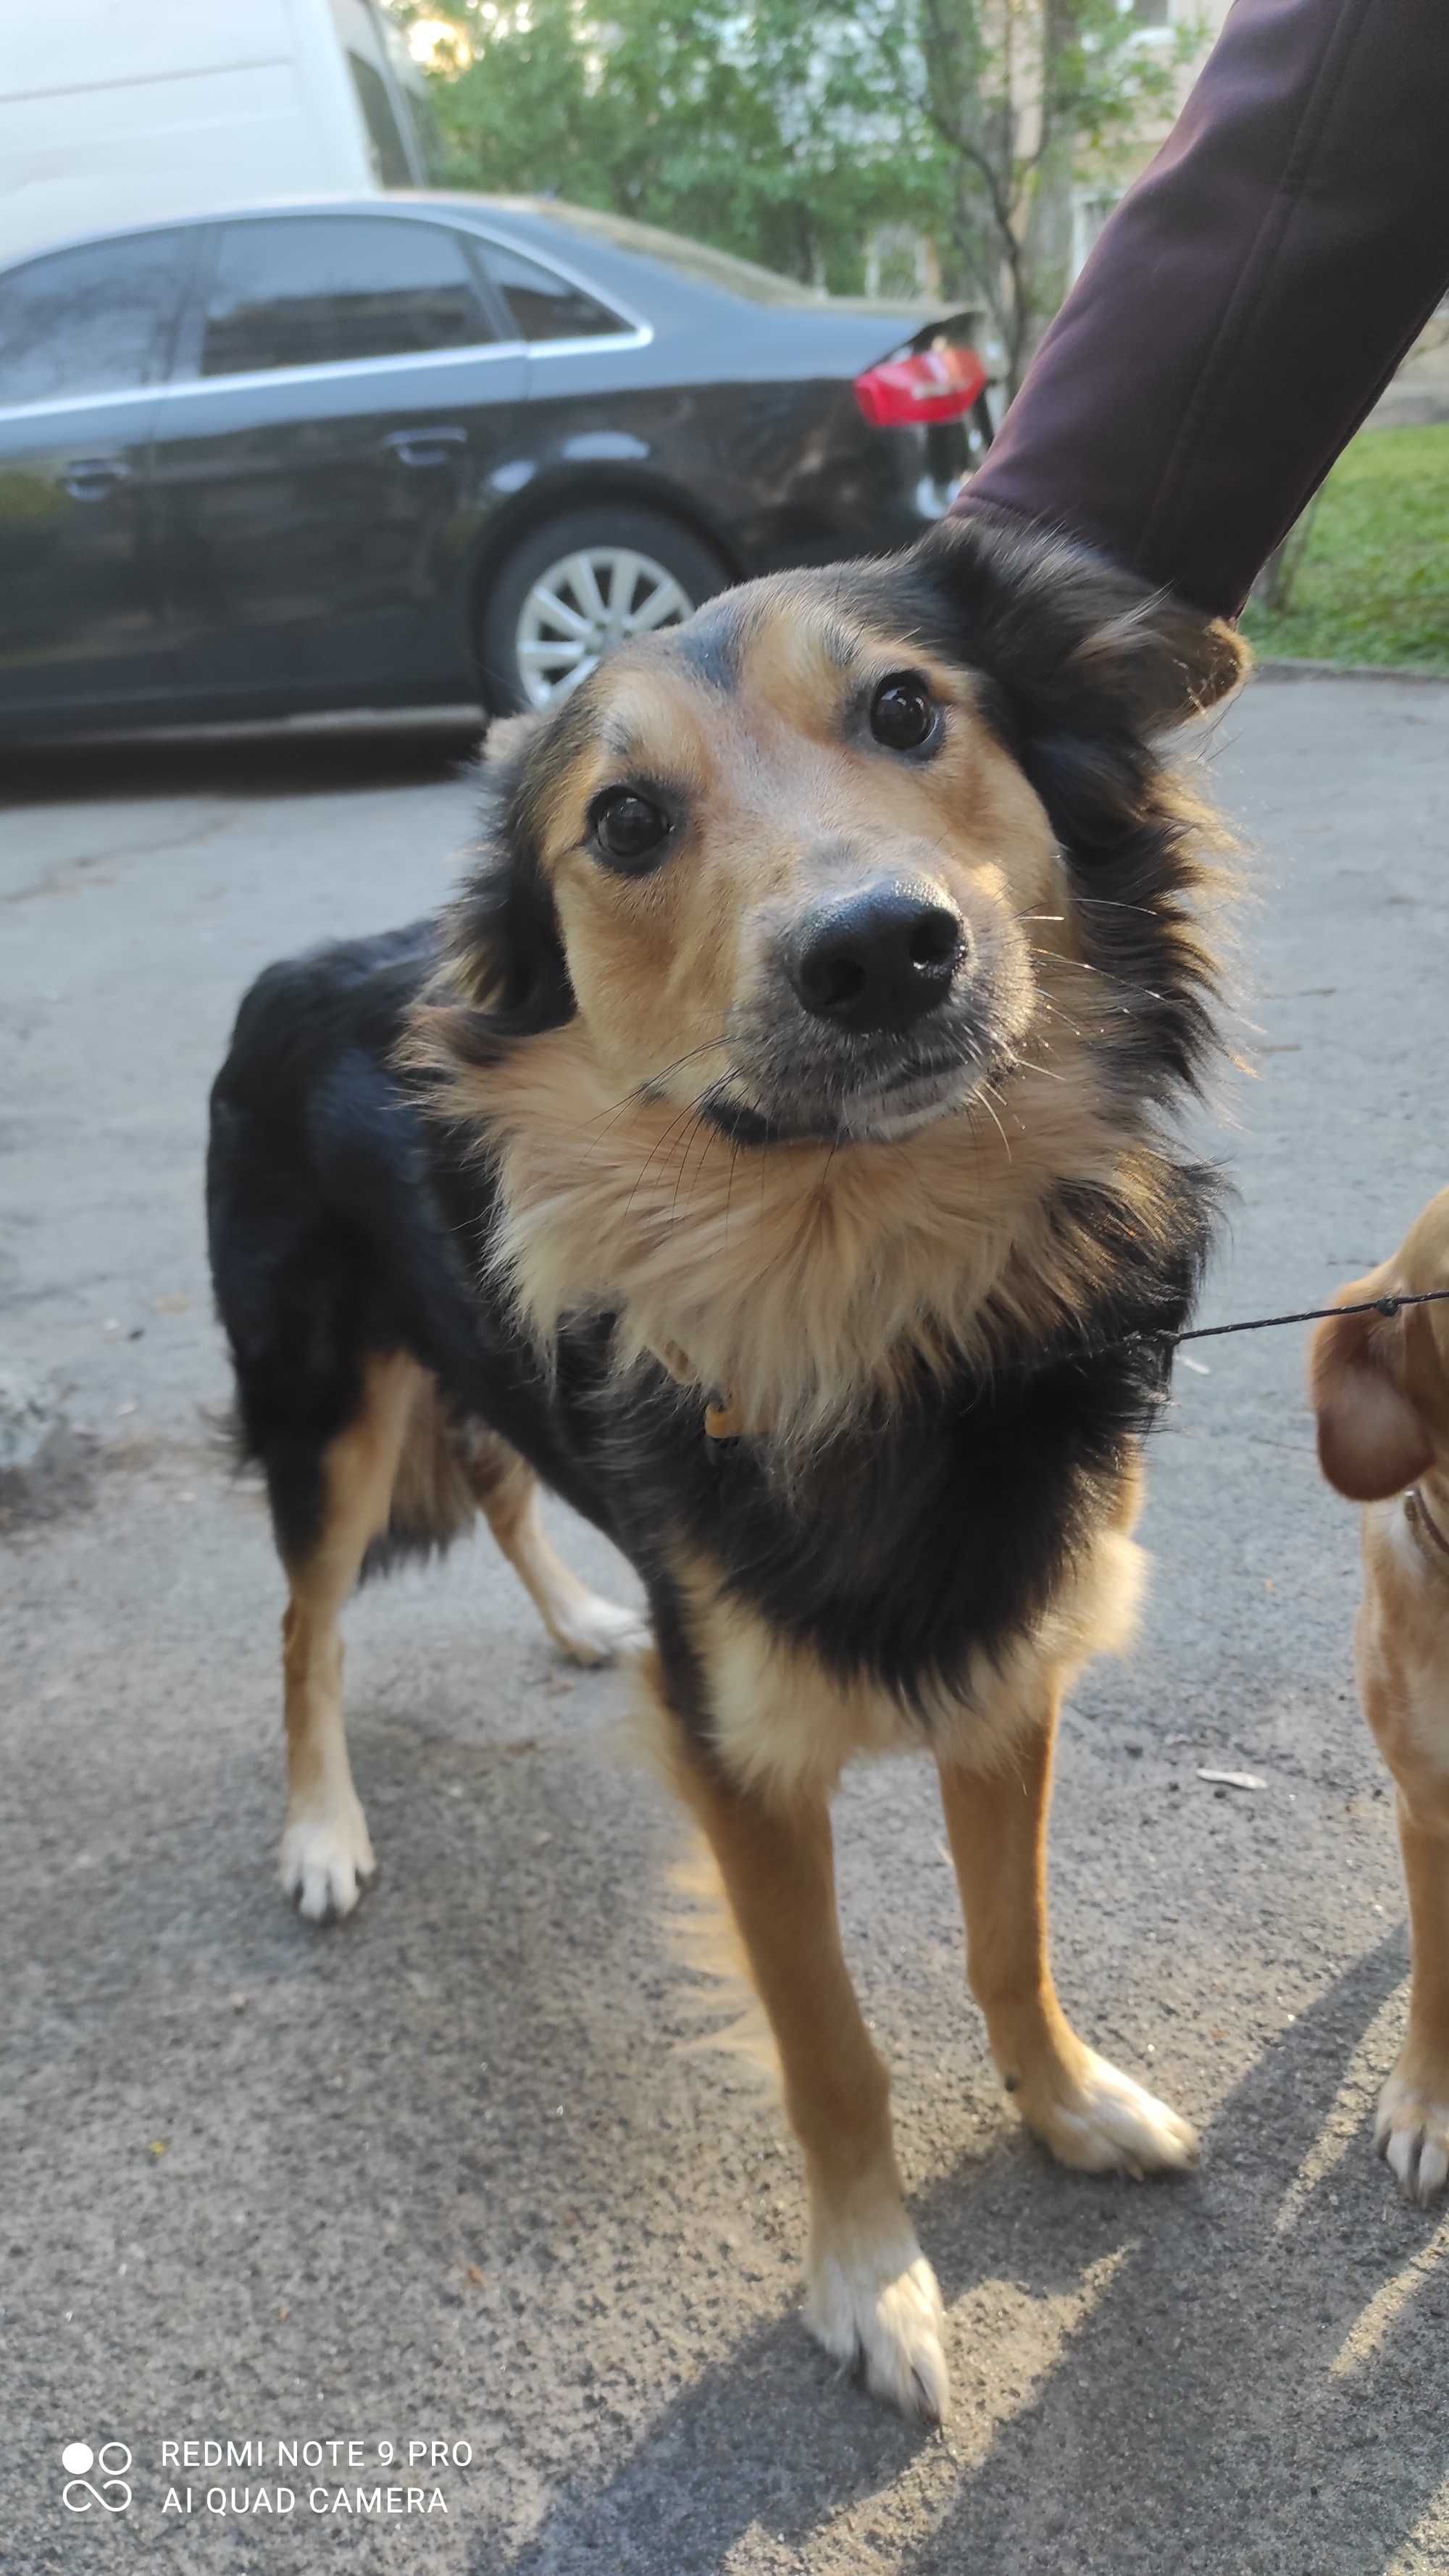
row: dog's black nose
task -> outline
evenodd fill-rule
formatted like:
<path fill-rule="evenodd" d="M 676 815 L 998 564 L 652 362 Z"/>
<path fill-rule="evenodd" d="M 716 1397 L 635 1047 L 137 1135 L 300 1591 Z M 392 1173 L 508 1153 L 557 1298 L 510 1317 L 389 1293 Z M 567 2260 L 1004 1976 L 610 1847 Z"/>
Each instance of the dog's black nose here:
<path fill-rule="evenodd" d="M 854 1033 L 902 1031 L 945 1000 L 968 945 L 965 926 L 957 910 L 934 888 L 888 878 L 811 909 L 797 925 L 787 958 L 791 981 L 807 1011 Z"/>

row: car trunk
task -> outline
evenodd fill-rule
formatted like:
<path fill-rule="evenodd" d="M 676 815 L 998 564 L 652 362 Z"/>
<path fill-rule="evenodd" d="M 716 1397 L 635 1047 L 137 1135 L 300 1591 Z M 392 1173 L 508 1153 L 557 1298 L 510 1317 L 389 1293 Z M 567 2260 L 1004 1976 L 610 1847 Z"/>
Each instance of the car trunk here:
<path fill-rule="evenodd" d="M 861 362 L 855 376 L 856 399 L 868 422 L 885 436 L 912 427 L 923 434 L 927 473 L 937 487 L 952 487 L 980 462 L 991 433 L 991 416 L 985 396 L 991 373 L 982 348 L 986 316 L 978 309 L 937 305 L 908 305 L 869 298 L 832 298 L 832 307 L 858 331 Z"/>

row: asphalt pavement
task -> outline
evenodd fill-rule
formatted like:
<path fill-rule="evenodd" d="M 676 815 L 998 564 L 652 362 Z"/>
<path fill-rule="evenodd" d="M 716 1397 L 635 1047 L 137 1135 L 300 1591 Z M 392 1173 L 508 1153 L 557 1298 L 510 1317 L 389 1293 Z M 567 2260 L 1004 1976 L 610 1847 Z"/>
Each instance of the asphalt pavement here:
<path fill-rule="evenodd" d="M 351 1745 L 382 1869 L 355 1920 L 321 1936 L 288 1913 L 272 1876 L 280 1812 L 276 1569 L 257 1492 L 231 1478 L 214 1436 L 227 1381 L 205 1280 L 200 1184 L 206 1095 L 241 988 L 269 957 L 420 913 L 449 887 L 470 830 L 464 735 L 400 728 L 59 752 L 12 765 L 0 831 L 0 1353 L 63 1400 L 73 1447 L 0 1541 L 5 2219 L 0 2229 L 0 2566 L 7 2571 L 404 2569 L 428 2576 L 1414 2576 L 1449 2566 L 1446 2218 L 1401 2207 L 1370 2145 L 1370 2109 L 1403 2025 L 1406 1942 L 1390 1800 L 1351 1687 L 1356 1517 L 1317 1482 L 1296 1330 L 1200 1346 L 1152 1455 L 1152 1601 L 1136 1653 L 1088 1674 L 1065 1726 L 1054 1833 L 1058 1976 L 1082 2032 L 1205 2128 L 1202 2170 L 1176 2186 L 1090 2181 L 1057 2171 L 1018 2133 L 964 1991 L 956 1901 L 928 1767 L 897 1762 L 851 1779 L 839 1815 L 848 1946 L 895 2083 L 900 2152 L 922 2240 L 943 2281 L 955 2396 L 941 2435 L 905 2425 L 836 2377 L 796 2314 L 802 2192 L 772 2104 L 736 2059 L 690 2048 L 702 1999 L 668 1932 L 675 1818 L 622 1743 L 623 1683 L 562 1666 L 486 1542 L 364 1595 L 348 1615 Z M 1449 1170 L 1444 1096 L 1449 690 L 1390 682 L 1264 680 L 1213 729 L 1204 756 L 1244 839 L 1236 1079 L 1214 1135 L 1238 1194 L 1204 1319 L 1306 1306 L 1383 1255 Z M 604 1543 L 555 1511 L 565 1552 L 604 1589 L 632 1588 Z"/>

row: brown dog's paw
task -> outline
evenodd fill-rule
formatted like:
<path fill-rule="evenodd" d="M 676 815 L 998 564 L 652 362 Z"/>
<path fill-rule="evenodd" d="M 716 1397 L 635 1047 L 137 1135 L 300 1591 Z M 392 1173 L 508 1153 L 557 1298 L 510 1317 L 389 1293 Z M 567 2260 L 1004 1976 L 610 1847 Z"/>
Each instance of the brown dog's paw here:
<path fill-rule="evenodd" d="M 1079 2061 L 1058 2067 L 1032 2087 L 1023 2086 L 1017 2097 L 1024 2118 L 1062 2164 L 1090 2172 L 1119 2171 L 1134 2177 L 1189 2168 L 1198 2160 L 1198 2140 L 1193 2126 L 1096 2053 L 1084 2048 Z"/>
<path fill-rule="evenodd" d="M 942 2343 L 944 2317 L 940 2291 L 931 2267 L 910 2237 L 908 2254 L 899 2246 L 873 2253 L 862 2247 L 847 2256 L 824 2254 L 812 2263 L 806 2306 L 809 2328 L 830 2355 L 862 2378 L 869 2389 L 905 2414 L 938 2424 L 943 2418 L 949 2394 L 949 2378 Z"/>
<path fill-rule="evenodd" d="M 1421 2068 L 1410 2073 L 1402 2058 L 1382 2090 L 1377 2111 L 1375 2133 L 1376 2148 L 1389 2164 L 1405 2198 L 1427 2204 L 1442 2190 L 1449 2175 L 1449 2066 L 1431 2075 Z"/>

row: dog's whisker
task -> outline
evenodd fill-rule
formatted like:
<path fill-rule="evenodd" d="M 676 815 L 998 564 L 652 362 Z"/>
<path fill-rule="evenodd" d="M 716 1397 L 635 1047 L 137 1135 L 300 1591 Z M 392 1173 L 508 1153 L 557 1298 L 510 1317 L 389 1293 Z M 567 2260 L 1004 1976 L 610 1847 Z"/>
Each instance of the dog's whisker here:
<path fill-rule="evenodd" d="M 654 1089 L 703 1054 L 730 1045 L 729 1036 L 721 1036 L 694 1047 L 660 1070 L 645 1077 L 608 1110 L 600 1113 L 589 1125 L 591 1129 L 604 1128 L 626 1110 L 643 1099 Z"/>
<path fill-rule="evenodd" d="M 724 1226 L 724 1238 L 726 1257 L 728 1257 L 730 1215 L 736 1166 L 740 1150 L 739 1140 L 735 1137 L 732 1141 L 727 1181 Z"/>
<path fill-rule="evenodd" d="M 1042 1009 L 1068 1029 L 1074 1037 L 1080 1040 L 1084 1034 L 1080 1025 L 1071 1019 L 1061 1005 L 1053 1001 L 1050 996 L 1039 992 L 1037 998 Z"/>
<path fill-rule="evenodd" d="M 678 1218 L 680 1192 L 696 1136 L 702 1123 L 696 1106 L 691 1113 L 679 1158 L 669 1216 L 669 1229 L 672 1233 Z"/>
<path fill-rule="evenodd" d="M 699 1094 L 692 1106 L 692 1121 L 687 1133 L 671 1206 L 670 1226 L 672 1230 L 677 1221 L 680 1192 L 687 1172 L 696 1135 L 702 1135 L 704 1139 L 704 1152 L 701 1163 L 707 1158 L 712 1132 L 701 1112 L 716 1086 L 712 1084 Z M 686 1214 L 690 1202 L 686 1198 Z"/>
<path fill-rule="evenodd" d="M 1102 977 L 1105 981 L 1116 982 L 1121 980 L 1110 975 L 1107 970 L 1095 966 L 1086 961 L 1063 952 L 1053 951 L 1028 943 L 1028 953 L 1043 962 Z"/>
<path fill-rule="evenodd" d="M 1014 1160 L 1009 1140 L 1004 1126 L 990 1097 L 990 1085 L 983 1084 L 977 1094 L 998 1131 L 1009 1163 Z"/>
<path fill-rule="evenodd" d="M 635 1201 L 653 1166 L 667 1150 L 678 1131 L 690 1121 L 695 1114 L 696 1104 L 692 1102 L 677 1114 L 647 1155 L 631 1189 L 625 1212 L 626 1223 L 632 1212 Z"/>

